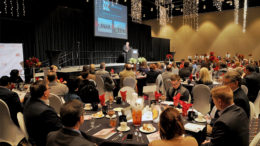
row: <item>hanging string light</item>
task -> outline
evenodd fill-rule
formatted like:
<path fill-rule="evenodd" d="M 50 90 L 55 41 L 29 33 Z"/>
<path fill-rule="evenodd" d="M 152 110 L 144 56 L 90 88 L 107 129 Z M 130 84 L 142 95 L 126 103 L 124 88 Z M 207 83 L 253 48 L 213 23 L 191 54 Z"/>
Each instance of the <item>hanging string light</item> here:
<path fill-rule="evenodd" d="M 213 6 L 214 6 L 219 10 L 217 11 L 222 11 L 222 4 L 223 0 L 213 0 Z"/>
<path fill-rule="evenodd" d="M 22 4 L 23 12 L 23 16 L 25 16 L 26 15 L 25 4 L 24 0 L 22 0 Z"/>
<path fill-rule="evenodd" d="M 7 14 L 7 0 L 4 0 L 4 6 L 5 14 Z"/>
<path fill-rule="evenodd" d="M 134 22 L 141 23 L 142 21 L 142 1 L 140 0 L 131 0 L 131 13 L 132 21 Z"/>
<path fill-rule="evenodd" d="M 161 25 L 165 25 L 167 21 L 168 23 L 169 21 L 172 22 L 172 14 L 174 7 L 174 3 L 173 5 L 172 0 L 155 0 L 155 3 L 157 11 L 157 21 L 158 19 Z M 162 22 L 164 23 L 161 23 Z"/>
<path fill-rule="evenodd" d="M 198 16 L 199 16 L 198 12 L 199 8 L 198 9 L 199 1 L 200 0 L 183 0 L 183 25 L 187 25 L 196 30 L 197 31 L 199 26 L 198 22 L 199 18 Z"/>
<path fill-rule="evenodd" d="M 10 6 L 11 16 L 13 16 L 13 4 L 12 0 L 10 0 Z"/>
<path fill-rule="evenodd" d="M 166 25 L 167 21 L 167 9 L 165 7 L 161 6 L 160 7 L 160 17 L 159 21 L 160 25 Z"/>
<path fill-rule="evenodd" d="M 247 17 L 247 12 L 248 4 L 247 0 L 244 0 L 244 8 L 243 21 L 243 33 L 247 32 L 246 31 L 246 27 Z"/>
<path fill-rule="evenodd" d="M 19 9 L 19 2 L 20 1 L 16 0 L 16 4 L 17 16 L 18 18 L 20 16 Z"/>
<path fill-rule="evenodd" d="M 234 0 L 235 5 L 234 14 L 234 23 L 237 24 L 238 24 L 239 18 L 239 0 Z"/>

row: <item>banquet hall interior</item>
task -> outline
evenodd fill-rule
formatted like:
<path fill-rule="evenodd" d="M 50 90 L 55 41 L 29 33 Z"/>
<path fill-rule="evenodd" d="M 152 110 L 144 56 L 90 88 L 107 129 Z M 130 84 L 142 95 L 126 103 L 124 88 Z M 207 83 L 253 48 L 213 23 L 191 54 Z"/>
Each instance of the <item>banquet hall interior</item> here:
<path fill-rule="evenodd" d="M 260 42 L 260 0 L 254 0 L 0 0 L 0 7 L 0 146 L 25 145 L 47 146 L 58 145 L 129 145 L 151 146 L 156 145 L 172 145 L 176 144 L 193 146 L 200 145 L 223 145 L 260 146 Z"/>

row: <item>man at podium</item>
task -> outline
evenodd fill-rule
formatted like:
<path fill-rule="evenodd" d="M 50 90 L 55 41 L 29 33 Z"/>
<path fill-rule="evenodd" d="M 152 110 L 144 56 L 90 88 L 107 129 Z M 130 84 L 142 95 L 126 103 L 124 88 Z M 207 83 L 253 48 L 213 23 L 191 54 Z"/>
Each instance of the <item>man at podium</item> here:
<path fill-rule="evenodd" d="M 127 63 L 132 56 L 133 51 L 131 46 L 129 45 L 129 41 L 127 41 L 125 45 L 123 47 L 123 53 L 122 53 L 124 57 L 124 62 Z"/>

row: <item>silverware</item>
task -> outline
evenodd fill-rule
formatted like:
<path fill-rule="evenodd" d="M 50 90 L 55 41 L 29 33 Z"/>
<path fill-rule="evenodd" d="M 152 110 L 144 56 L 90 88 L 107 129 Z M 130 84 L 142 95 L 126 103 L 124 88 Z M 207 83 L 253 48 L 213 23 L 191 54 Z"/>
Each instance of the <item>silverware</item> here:
<path fill-rule="evenodd" d="M 111 140 L 114 141 L 115 141 L 119 139 L 123 136 L 123 133 L 122 132 L 118 132 L 120 133 Z"/>
<path fill-rule="evenodd" d="M 141 132 L 139 132 L 139 136 L 141 140 L 142 143 L 144 143 Z"/>
<path fill-rule="evenodd" d="M 134 133 L 135 137 L 136 135 L 137 141 L 138 143 L 139 141 L 138 137 L 137 128 L 136 131 Z"/>
<path fill-rule="evenodd" d="M 93 127 L 87 130 L 86 133 L 88 132 L 101 126 L 101 124 L 100 124 L 95 127 Z"/>

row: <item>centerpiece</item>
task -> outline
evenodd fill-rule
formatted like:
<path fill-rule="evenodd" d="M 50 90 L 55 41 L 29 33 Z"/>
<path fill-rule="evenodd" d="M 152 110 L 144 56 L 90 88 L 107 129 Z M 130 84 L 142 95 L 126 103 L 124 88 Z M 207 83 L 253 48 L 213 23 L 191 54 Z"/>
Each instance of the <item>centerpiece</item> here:
<path fill-rule="evenodd" d="M 38 58 L 34 57 L 31 57 L 25 61 L 25 63 L 28 68 L 32 68 L 33 72 L 33 82 L 35 82 L 35 71 L 36 67 L 40 67 L 42 63 L 40 62 Z"/>

